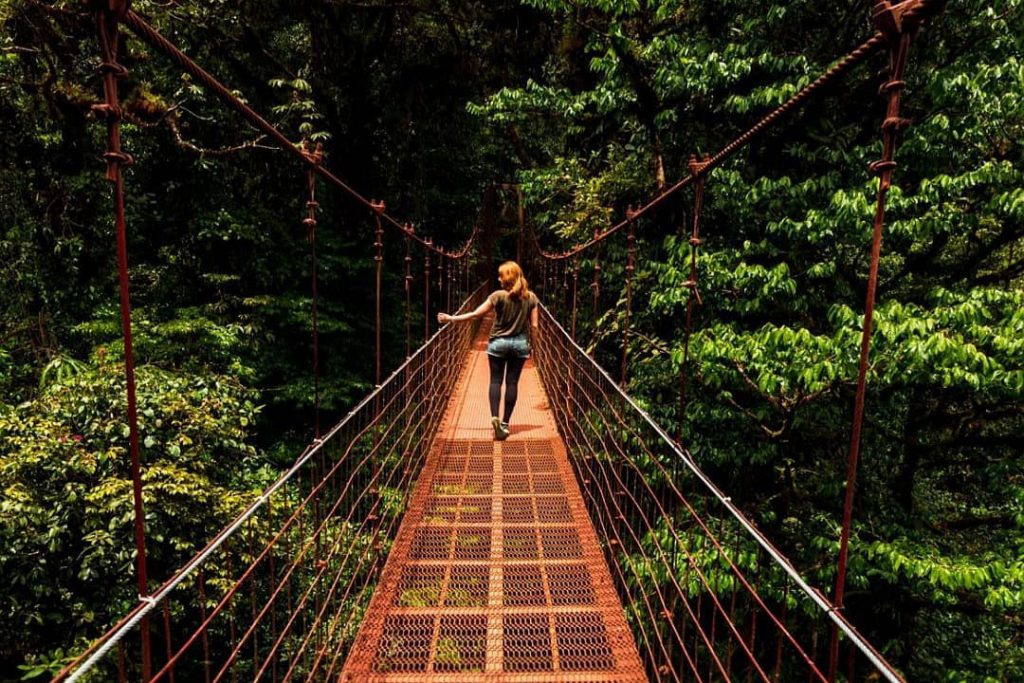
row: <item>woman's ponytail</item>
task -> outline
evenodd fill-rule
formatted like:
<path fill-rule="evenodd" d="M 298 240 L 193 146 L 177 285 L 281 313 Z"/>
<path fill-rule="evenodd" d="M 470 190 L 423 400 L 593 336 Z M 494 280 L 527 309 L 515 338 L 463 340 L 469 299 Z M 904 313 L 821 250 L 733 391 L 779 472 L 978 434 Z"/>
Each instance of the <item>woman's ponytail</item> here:
<path fill-rule="evenodd" d="M 503 289 L 508 292 L 511 298 L 517 300 L 525 299 L 528 295 L 528 283 L 519 265 L 513 261 L 507 261 L 498 267 L 499 279 Z"/>

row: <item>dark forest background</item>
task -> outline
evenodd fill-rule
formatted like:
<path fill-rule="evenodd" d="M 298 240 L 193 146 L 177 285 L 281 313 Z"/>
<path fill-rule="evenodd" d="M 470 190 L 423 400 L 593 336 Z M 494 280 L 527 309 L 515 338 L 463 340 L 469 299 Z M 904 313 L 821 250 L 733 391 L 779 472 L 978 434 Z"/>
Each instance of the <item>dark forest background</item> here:
<path fill-rule="evenodd" d="M 684 174 L 690 153 L 713 152 L 872 33 L 868 2 L 800 0 L 344 0 L 139 1 L 133 7 L 296 140 L 320 141 L 331 170 L 444 244 L 458 244 L 470 233 L 485 189 L 493 182 L 519 181 L 531 220 L 548 247 L 580 241 Z M 849 617 L 913 681 L 1024 681 L 1024 148 L 1024 1 L 953 0 L 912 47 L 904 114 L 914 122 L 903 136 L 885 240 L 851 562 Z M 89 109 L 100 97 L 94 28 L 80 1 L 0 0 L 0 649 L 0 680 L 50 673 L 134 603 L 131 522 L 114 244 L 108 186 L 103 177 L 104 128 Z M 126 179 L 146 493 L 153 579 L 162 580 L 294 459 L 311 435 L 310 302 L 303 171 L 162 57 L 130 38 L 124 56 L 125 147 L 136 159 Z M 703 302 L 696 314 L 685 441 L 695 457 L 819 588 L 832 589 L 875 184 L 865 169 L 879 154 L 885 57 L 879 56 L 738 155 L 708 180 L 700 277 Z M 373 227 L 364 209 L 322 187 L 319 238 L 324 412 L 333 421 L 373 386 Z M 687 194 L 640 224 L 630 392 L 674 430 L 689 262 Z M 580 320 L 583 339 L 609 366 L 616 362 L 625 240 L 607 246 L 601 315 Z M 402 245 L 391 232 L 386 241 L 386 367 L 405 356 Z"/>

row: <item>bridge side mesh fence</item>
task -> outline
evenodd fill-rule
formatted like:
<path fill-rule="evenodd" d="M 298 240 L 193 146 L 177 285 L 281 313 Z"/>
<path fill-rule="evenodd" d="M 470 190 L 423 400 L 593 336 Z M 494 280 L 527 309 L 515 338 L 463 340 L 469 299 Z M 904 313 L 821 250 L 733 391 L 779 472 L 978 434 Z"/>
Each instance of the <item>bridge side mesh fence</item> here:
<path fill-rule="evenodd" d="M 434 335 L 346 417 L 304 451 L 295 464 L 184 567 L 56 677 L 56 681 L 109 681 L 330 680 L 341 668 L 393 542 L 409 496 L 434 437 L 476 331 L 476 325 L 448 325 Z M 143 671 L 141 644 L 147 637 L 152 654 L 152 671 Z M 484 300 L 482 287 L 468 298 L 459 311 L 471 310 Z"/>
<path fill-rule="evenodd" d="M 807 585 L 784 557 L 771 545 L 675 442 L 570 337 L 546 309 L 540 316 L 540 340 L 535 346 L 535 358 L 580 487 L 597 532 L 649 677 L 653 681 L 827 681 L 830 630 L 839 627 L 844 655 L 836 681 L 903 680 L 816 590 Z"/>

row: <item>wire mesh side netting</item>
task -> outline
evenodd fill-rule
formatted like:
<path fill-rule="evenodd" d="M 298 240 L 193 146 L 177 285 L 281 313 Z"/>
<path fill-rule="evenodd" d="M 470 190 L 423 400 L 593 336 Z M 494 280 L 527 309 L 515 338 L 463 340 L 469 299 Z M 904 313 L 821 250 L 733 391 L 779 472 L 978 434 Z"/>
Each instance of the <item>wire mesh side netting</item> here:
<path fill-rule="evenodd" d="M 353 410 L 299 456 L 293 466 L 166 583 L 137 606 L 54 680 L 108 681 L 329 680 L 341 668 L 389 551 L 411 490 L 430 447 L 476 331 L 476 325 L 449 325 L 438 331 Z M 460 311 L 471 310 L 483 300 L 484 287 L 468 296 Z"/>
<path fill-rule="evenodd" d="M 535 357 L 571 462 L 604 551 L 649 678 L 658 681 L 853 681 L 902 679 L 834 609 L 826 597 L 803 581 L 797 571 L 672 439 L 544 310 Z M 843 654 L 838 672 L 828 672 L 829 642 L 836 628 Z"/>

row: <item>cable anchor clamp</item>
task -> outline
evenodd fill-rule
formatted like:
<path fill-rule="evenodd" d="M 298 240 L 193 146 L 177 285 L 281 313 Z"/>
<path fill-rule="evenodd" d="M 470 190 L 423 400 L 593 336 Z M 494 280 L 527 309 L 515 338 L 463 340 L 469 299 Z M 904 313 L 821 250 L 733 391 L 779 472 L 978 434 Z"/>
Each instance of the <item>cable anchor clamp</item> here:
<path fill-rule="evenodd" d="M 119 105 L 108 103 L 95 103 L 90 106 L 90 111 L 94 113 L 97 117 L 103 118 L 109 121 L 120 121 L 123 117 L 123 110 Z"/>
<path fill-rule="evenodd" d="M 301 151 L 308 162 L 315 166 L 320 166 L 323 160 L 324 154 L 322 143 L 317 143 L 314 149 L 309 139 L 303 139 L 301 143 Z"/>
<path fill-rule="evenodd" d="M 881 128 L 884 132 L 890 132 L 897 133 L 909 127 L 912 123 L 911 119 L 895 116 L 893 117 L 887 117 L 883 122 Z"/>
<path fill-rule="evenodd" d="M 897 161 L 881 159 L 873 162 L 869 164 L 868 169 L 869 173 L 873 175 L 880 175 L 885 172 L 894 170 L 898 166 Z"/>
<path fill-rule="evenodd" d="M 134 163 L 134 159 L 131 155 L 124 152 L 114 151 L 107 151 L 102 154 L 102 158 L 110 165 L 117 164 L 121 166 L 130 166 Z"/>
<path fill-rule="evenodd" d="M 689 279 L 682 283 L 683 287 L 691 290 L 692 293 L 698 304 L 699 305 L 703 305 L 702 298 L 700 294 L 697 281 L 693 279 Z"/>
<path fill-rule="evenodd" d="M 118 79 L 126 79 L 129 75 L 129 70 L 123 65 L 119 63 L 110 61 L 101 61 L 97 67 L 97 71 L 102 75 L 111 74 Z"/>
<path fill-rule="evenodd" d="M 709 156 L 705 154 L 700 161 L 695 154 L 691 154 L 688 163 L 688 168 L 691 176 L 696 177 L 700 177 L 704 175 L 705 171 L 709 164 Z"/>
<path fill-rule="evenodd" d="M 874 5 L 871 11 L 871 19 L 877 29 L 885 34 L 890 40 L 896 38 L 906 30 L 915 28 L 904 23 L 906 16 L 910 11 L 919 9 L 922 4 L 922 0 L 904 0 L 897 2 L 890 0 L 882 0 Z"/>
<path fill-rule="evenodd" d="M 895 91 L 903 91 L 906 87 L 907 84 L 905 80 L 899 79 L 893 79 L 880 84 L 878 93 L 881 97 Z"/>

